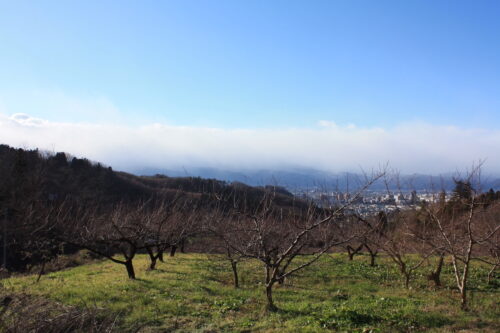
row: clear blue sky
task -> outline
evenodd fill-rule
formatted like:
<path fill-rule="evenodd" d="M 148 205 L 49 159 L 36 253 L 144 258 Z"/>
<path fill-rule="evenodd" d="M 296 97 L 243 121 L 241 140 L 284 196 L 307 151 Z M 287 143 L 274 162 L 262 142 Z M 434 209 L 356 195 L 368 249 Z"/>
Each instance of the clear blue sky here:
<path fill-rule="evenodd" d="M 420 121 L 431 124 L 490 129 L 500 129 L 500 1 L 184 1 L 7 1 L 0 1 L 0 111 L 12 113 L 22 112 L 51 120 L 78 121 L 99 121 L 99 116 L 81 110 L 64 113 L 53 111 L 43 95 L 59 94 L 77 100 L 103 99 L 110 102 L 126 117 L 148 121 L 164 121 L 176 125 L 236 128 L 313 127 L 320 120 L 370 127 L 390 127 L 401 123 Z"/>

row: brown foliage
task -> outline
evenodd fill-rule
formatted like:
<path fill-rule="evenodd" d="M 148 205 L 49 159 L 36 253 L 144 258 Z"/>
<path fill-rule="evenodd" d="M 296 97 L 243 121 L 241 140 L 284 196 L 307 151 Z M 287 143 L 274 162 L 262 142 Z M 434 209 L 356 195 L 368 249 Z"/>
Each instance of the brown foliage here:
<path fill-rule="evenodd" d="M 85 333 L 104 333 L 119 332 L 116 328 L 117 317 L 104 312 L 93 307 L 82 309 L 76 307 L 63 305 L 55 302 L 38 297 L 22 294 L 2 294 L 0 297 L 0 331 L 8 333 L 25 333 L 23 332 L 44 333 L 78 332 Z"/>

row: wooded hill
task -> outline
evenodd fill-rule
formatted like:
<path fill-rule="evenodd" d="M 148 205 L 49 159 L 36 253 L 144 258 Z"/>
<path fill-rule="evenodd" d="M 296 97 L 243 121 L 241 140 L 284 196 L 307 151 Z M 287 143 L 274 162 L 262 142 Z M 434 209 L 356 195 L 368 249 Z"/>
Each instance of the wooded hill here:
<path fill-rule="evenodd" d="M 230 183 L 213 179 L 205 179 L 198 177 L 169 177 L 164 175 L 146 176 L 136 176 L 128 173 L 115 171 L 111 168 L 98 162 L 93 162 L 85 158 L 77 158 L 65 152 L 52 153 L 36 150 L 28 150 L 12 148 L 6 145 L 0 145 L 0 207 L 4 209 L 8 208 L 15 209 L 12 205 L 12 201 L 20 198 L 47 201 L 60 200 L 69 196 L 82 202 L 95 201 L 102 203 L 111 203 L 149 199 L 151 196 L 162 195 L 174 191 L 196 194 L 207 194 L 225 192 L 245 193 L 247 197 L 261 196 L 265 191 L 275 191 L 280 199 L 280 203 L 284 205 L 294 205 L 295 200 L 292 194 L 283 188 L 274 186 L 258 187 L 252 187 L 238 182 Z"/>
<path fill-rule="evenodd" d="M 116 204 L 133 205 L 150 200 L 173 200 L 173 198 L 182 198 L 208 207 L 215 204 L 215 197 L 232 198 L 232 202 L 237 201 L 249 206 L 256 205 L 266 193 L 273 192 L 274 204 L 287 208 L 307 209 L 306 201 L 298 200 L 290 193 L 283 188 L 273 186 L 253 187 L 240 183 L 230 183 L 213 179 L 204 179 L 197 177 L 169 177 L 164 175 L 146 176 L 136 176 L 128 173 L 114 171 L 111 167 L 83 158 L 78 158 L 64 152 L 52 153 L 46 151 L 18 149 L 0 144 L 0 220 L 6 220 L 5 236 L 1 236 L 3 245 L 3 238 L 7 238 L 6 256 L 7 268 L 11 270 L 21 270 L 37 261 L 29 249 L 29 230 L 18 228 L 22 220 L 27 220 L 32 229 L 45 221 L 36 221 L 42 217 L 35 210 L 48 209 L 68 200 L 84 207 L 99 205 L 103 210 Z M 0 259 L 3 258 L 3 246 L 0 251 Z M 56 241 L 53 247 L 59 246 Z"/>

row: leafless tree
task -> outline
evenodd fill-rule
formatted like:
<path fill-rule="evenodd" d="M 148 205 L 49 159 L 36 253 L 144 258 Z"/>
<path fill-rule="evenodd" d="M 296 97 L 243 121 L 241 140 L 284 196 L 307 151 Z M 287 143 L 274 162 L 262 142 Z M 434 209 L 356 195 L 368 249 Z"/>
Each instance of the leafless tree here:
<path fill-rule="evenodd" d="M 196 205 L 193 201 L 183 197 L 178 194 L 174 199 L 169 201 L 163 200 L 153 202 L 145 209 L 141 213 L 141 222 L 144 228 L 145 236 L 144 234 L 143 246 L 150 258 L 150 264 L 149 269 L 154 271 L 158 260 L 163 261 L 163 254 L 169 247 L 174 249 L 185 241 L 185 239 L 197 231 L 196 226 L 199 220 L 199 212 Z"/>
<path fill-rule="evenodd" d="M 56 221 L 60 212 L 59 205 L 44 203 L 46 202 L 28 202 L 18 205 L 11 219 L 16 222 L 10 228 L 10 243 L 11 248 L 15 248 L 18 256 L 15 260 L 18 262 L 26 262 L 27 266 L 30 270 L 35 266 L 39 266 L 37 283 L 45 272 L 44 271 L 46 263 L 56 257 L 61 251 L 62 244 L 57 238 L 58 230 L 54 221 Z"/>
<path fill-rule="evenodd" d="M 488 284 L 492 284 L 492 279 L 496 271 L 500 265 L 500 248 L 498 239 L 497 239 L 495 244 L 491 242 L 490 249 L 490 254 L 492 259 L 491 268 L 489 272 L 488 273 L 487 280 Z"/>
<path fill-rule="evenodd" d="M 347 252 L 349 261 L 353 260 L 355 255 L 360 254 L 365 245 L 365 236 L 355 238 L 345 244 L 344 247 Z M 356 233 L 360 234 L 363 232 L 360 232 L 363 227 L 360 223 L 356 223 L 348 223 L 344 230 L 347 234 L 351 234 Z"/>
<path fill-rule="evenodd" d="M 129 279 L 135 279 L 135 272 L 133 264 L 133 260 L 138 251 L 145 248 L 144 244 L 149 235 L 148 228 L 147 228 L 150 216 L 145 214 L 147 203 L 143 202 L 133 206 L 122 203 L 117 205 L 112 208 L 106 208 L 102 212 L 100 207 L 81 207 L 74 204 L 66 210 L 66 214 L 60 219 L 59 223 L 72 226 L 67 229 L 62 238 L 70 243 L 93 252 L 114 262 L 125 266 Z"/>
<path fill-rule="evenodd" d="M 394 201 L 395 210 L 390 213 L 380 212 L 378 216 L 378 223 L 375 232 L 370 235 L 372 236 L 371 242 L 384 251 L 397 266 L 399 271 L 403 277 L 405 288 L 409 288 L 410 282 L 416 271 L 432 256 L 436 253 L 437 249 L 429 246 L 424 242 L 415 238 L 415 230 L 420 231 L 420 224 L 415 222 L 415 210 L 404 210 L 402 206 Z M 404 199 L 399 173 L 396 171 L 386 175 L 383 179 L 388 195 L 393 198 L 397 194 Z M 391 188 L 396 188 L 396 193 L 391 190 Z M 415 262 L 415 256 L 419 256 Z"/>
<path fill-rule="evenodd" d="M 248 241 L 241 238 L 237 240 L 233 238 L 246 235 L 234 232 L 236 226 L 232 224 L 235 220 L 231 214 L 221 206 L 218 207 L 205 216 L 204 222 L 205 235 L 210 237 L 210 251 L 218 254 L 222 254 L 225 261 L 229 262 L 233 275 L 233 284 L 235 288 L 240 288 L 238 269 L 238 265 L 245 257 L 242 253 L 235 250 L 232 244 L 239 241 L 243 242 Z M 231 237 L 234 240 L 230 241 Z"/>
<path fill-rule="evenodd" d="M 376 180 L 381 177 L 380 173 L 371 177 L 361 189 L 342 205 L 333 209 L 321 209 L 311 203 L 307 210 L 299 210 L 288 207 L 280 207 L 274 203 L 274 195 L 271 191 L 264 195 L 257 207 L 236 207 L 224 222 L 226 230 L 224 240 L 234 252 L 244 257 L 257 259 L 263 263 L 265 270 L 265 287 L 268 311 L 277 311 L 273 298 L 273 287 L 292 275 L 316 262 L 319 258 L 333 247 L 346 243 L 353 239 L 357 234 L 347 238 L 338 230 L 346 220 L 345 211 L 359 195 Z M 305 259 L 295 264 L 295 259 L 302 254 L 308 254 L 301 257 Z"/>
<path fill-rule="evenodd" d="M 359 229 L 357 233 L 362 235 L 359 239 L 359 243 L 367 250 L 370 257 L 370 266 L 375 267 L 376 259 L 381 249 L 382 239 L 384 235 L 387 228 L 387 213 L 381 211 L 374 216 L 364 217 L 358 215 L 356 217 L 361 223 L 356 224 Z"/>
<path fill-rule="evenodd" d="M 435 253 L 435 249 L 430 248 L 421 242 L 416 242 L 410 233 L 411 227 L 408 222 L 407 217 L 404 212 L 396 212 L 389 215 L 389 230 L 380 238 L 380 242 L 381 247 L 384 251 L 398 267 L 400 272 L 404 278 L 404 284 L 405 288 L 409 288 L 409 284 L 417 269 L 423 265 L 427 260 L 430 257 Z M 419 256 L 416 261 L 411 256 Z"/>
<path fill-rule="evenodd" d="M 457 185 L 454 197 L 447 205 L 426 205 L 425 209 L 437 231 L 436 237 L 426 239 L 427 243 L 434 248 L 444 252 L 451 257 L 456 285 L 460 293 L 462 309 L 467 309 L 468 305 L 467 293 L 469 286 L 469 277 L 471 262 L 477 260 L 491 263 L 495 268 L 495 263 L 478 255 L 480 247 L 494 239 L 500 229 L 500 223 L 496 220 L 487 219 L 485 223 L 484 205 L 479 192 L 474 185 L 479 183 L 481 163 L 470 171 L 465 178 L 456 180 Z"/>
<path fill-rule="evenodd" d="M 240 288 L 240 280 L 238 271 L 238 267 L 239 263 L 243 261 L 246 257 L 242 254 L 234 250 L 230 243 L 226 239 L 228 238 L 222 237 L 217 243 L 216 247 L 218 247 L 217 251 L 223 252 L 224 260 L 230 264 L 233 277 L 233 284 L 234 288 Z"/>
<path fill-rule="evenodd" d="M 485 263 L 489 264 L 491 268 L 490 269 L 487 276 L 488 285 L 492 283 L 494 275 L 500 265 L 500 232 L 494 232 L 500 222 L 500 201 L 496 199 L 496 201 L 487 205 L 480 213 L 482 220 L 482 234 L 488 234 L 493 233 L 491 236 L 486 238 L 478 244 L 479 248 L 480 259 Z M 484 259 L 486 256 L 487 260 Z"/>

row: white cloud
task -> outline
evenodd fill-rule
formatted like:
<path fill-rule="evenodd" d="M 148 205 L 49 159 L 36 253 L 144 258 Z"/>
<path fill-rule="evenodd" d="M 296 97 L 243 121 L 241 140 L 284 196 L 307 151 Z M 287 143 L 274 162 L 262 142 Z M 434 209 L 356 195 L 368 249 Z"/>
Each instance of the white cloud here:
<path fill-rule="evenodd" d="M 26 91 L 18 91 L 4 92 L 0 93 L 0 113 L 6 114 L 10 112 L 18 114 L 23 114 L 31 110 L 38 115 L 42 115 L 49 119 L 54 119 L 66 121 L 72 121 L 76 119 L 100 123 L 105 122 L 112 123 L 122 119 L 122 115 L 116 106 L 108 99 L 102 96 L 77 96 L 69 95 L 59 90 L 30 90 Z"/>
<path fill-rule="evenodd" d="M 29 126 L 42 126 L 48 124 L 48 122 L 42 119 L 32 117 L 26 114 L 22 113 L 17 113 L 10 116 L 9 119 L 16 123 L 20 125 Z"/>
<path fill-rule="evenodd" d="M 335 122 L 327 120 L 321 120 L 318 122 L 318 126 L 322 127 L 333 128 L 337 128 L 338 126 Z"/>
<path fill-rule="evenodd" d="M 183 166 L 203 166 L 227 168 L 268 168 L 292 166 L 310 167 L 330 171 L 358 170 L 359 166 L 368 169 L 387 162 L 404 173 L 422 172 L 441 173 L 466 168 L 479 159 L 487 159 L 486 171 L 497 172 L 500 168 L 500 130 L 466 129 L 450 126 L 436 126 L 424 123 L 406 123 L 389 129 L 342 126 L 326 121 L 320 122 L 317 128 L 246 129 L 226 129 L 197 127 L 175 126 L 156 123 L 143 126 L 93 124 L 89 123 L 54 122 L 33 118 L 24 114 L 0 115 L 0 142 L 14 146 L 64 151 L 110 165 L 117 169 L 132 170 L 145 167 L 166 168 L 177 168 Z"/>

